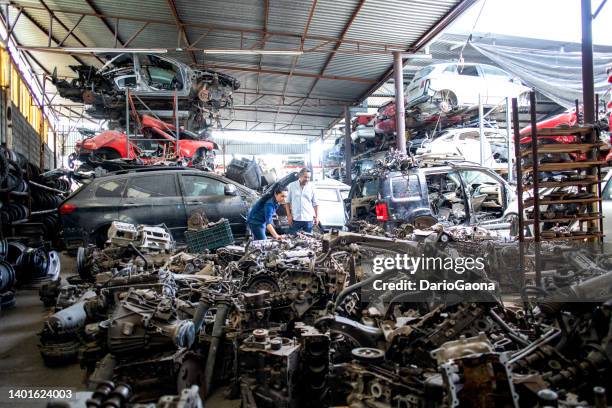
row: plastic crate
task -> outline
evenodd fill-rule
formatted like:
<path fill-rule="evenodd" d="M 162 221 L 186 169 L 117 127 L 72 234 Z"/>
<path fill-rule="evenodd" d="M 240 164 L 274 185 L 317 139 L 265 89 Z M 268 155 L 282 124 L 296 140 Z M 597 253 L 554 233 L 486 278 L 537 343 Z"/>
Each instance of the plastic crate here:
<path fill-rule="evenodd" d="M 206 250 L 211 250 L 232 244 L 234 240 L 233 234 L 228 219 L 223 219 L 213 225 L 205 229 L 197 231 L 186 231 L 185 235 L 189 252 L 194 253 L 200 253 Z"/>

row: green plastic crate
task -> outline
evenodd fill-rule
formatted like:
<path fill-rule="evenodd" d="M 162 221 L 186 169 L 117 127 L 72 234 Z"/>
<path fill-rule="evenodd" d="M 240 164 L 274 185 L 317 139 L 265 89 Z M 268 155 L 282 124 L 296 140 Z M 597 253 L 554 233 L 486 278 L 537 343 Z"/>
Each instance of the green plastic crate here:
<path fill-rule="evenodd" d="M 200 253 L 206 250 L 211 250 L 233 244 L 234 240 L 233 234 L 228 219 L 222 219 L 214 225 L 203 230 L 195 231 L 186 231 L 185 235 L 189 253 Z"/>

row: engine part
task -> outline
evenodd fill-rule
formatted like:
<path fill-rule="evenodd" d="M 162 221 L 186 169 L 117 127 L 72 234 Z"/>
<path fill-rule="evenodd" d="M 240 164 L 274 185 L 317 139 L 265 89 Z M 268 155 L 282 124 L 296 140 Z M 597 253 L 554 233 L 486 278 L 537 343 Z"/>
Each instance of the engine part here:
<path fill-rule="evenodd" d="M 254 331 L 252 336 L 248 337 L 240 347 L 238 358 L 239 373 L 241 394 L 246 407 L 255 408 L 291 407 L 296 405 L 295 400 L 297 393 L 296 387 L 298 378 L 299 358 L 301 347 L 295 340 L 279 337 L 271 337 L 266 329 L 260 329 Z M 266 378 L 266 381 L 259 381 L 260 378 Z"/>

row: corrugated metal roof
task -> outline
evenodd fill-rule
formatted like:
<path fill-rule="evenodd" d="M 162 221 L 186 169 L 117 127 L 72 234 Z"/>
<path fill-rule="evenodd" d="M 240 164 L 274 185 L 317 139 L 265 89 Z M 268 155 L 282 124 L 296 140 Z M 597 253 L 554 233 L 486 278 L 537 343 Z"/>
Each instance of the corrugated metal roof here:
<path fill-rule="evenodd" d="M 150 24 L 134 38 L 129 47 L 148 48 L 177 48 L 180 30 L 184 29 L 189 42 L 199 41 L 195 48 L 235 49 L 240 48 L 297 49 L 303 45 L 305 53 L 299 57 L 274 55 L 207 55 L 194 50 L 195 62 L 200 65 L 210 65 L 239 79 L 243 87 L 236 94 L 236 112 L 223 112 L 223 123 L 231 128 L 242 129 L 254 127 L 275 131 L 283 127 L 289 131 L 318 136 L 321 128 L 330 128 L 343 114 L 342 101 L 356 102 L 379 82 L 392 66 L 391 55 L 371 54 L 364 51 L 385 51 L 384 44 L 394 49 L 408 49 L 431 30 L 460 4 L 471 4 L 474 0 L 318 0 L 313 10 L 314 0 L 150 0 L 146 2 L 130 0 L 18 0 L 14 3 L 23 7 L 39 27 L 22 16 L 15 30 L 16 37 L 23 45 L 46 46 L 49 19 L 45 4 L 69 30 L 75 25 L 82 13 L 87 13 L 74 32 L 65 42 L 65 46 L 113 47 L 115 22 L 118 17 L 118 39 L 125 42 L 140 30 L 147 20 Z M 77 63 L 73 56 L 36 52 L 35 57 L 50 71 L 57 66 L 59 75 L 73 75 L 66 66 Z M 59 41 L 65 37 L 67 30 L 55 21 L 52 34 Z M 190 52 L 169 52 L 185 63 L 193 63 Z M 174 2 L 181 25 L 176 23 L 172 11 Z M 91 63 L 92 58 L 78 57 Z M 11 16 L 18 11 L 12 6 Z M 185 42 L 181 39 L 180 47 L 185 48 Z M 327 98 L 335 101 L 324 101 L 317 98 Z M 251 72 L 260 69 L 267 72 Z"/>

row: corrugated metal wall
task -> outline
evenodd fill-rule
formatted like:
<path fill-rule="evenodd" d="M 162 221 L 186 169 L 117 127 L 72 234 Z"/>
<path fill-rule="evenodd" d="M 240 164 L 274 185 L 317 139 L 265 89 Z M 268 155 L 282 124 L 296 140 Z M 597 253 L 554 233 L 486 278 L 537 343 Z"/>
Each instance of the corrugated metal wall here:
<path fill-rule="evenodd" d="M 225 154 L 239 154 L 250 155 L 273 154 L 303 154 L 307 152 L 307 144 L 234 144 L 236 143 L 230 144 L 229 143 L 225 145 Z M 219 144 L 220 149 L 223 150 L 223 145 Z"/>
<path fill-rule="evenodd" d="M 38 167 L 40 166 L 40 145 L 41 141 L 39 136 L 32 126 L 27 121 L 25 117 L 21 114 L 17 108 L 13 106 L 12 112 L 13 146 L 12 145 L 13 150 L 25 156 L 30 163 Z M 53 153 L 46 144 L 44 147 L 45 152 L 44 157 L 44 166 L 47 170 L 53 167 Z"/>
<path fill-rule="evenodd" d="M 26 157 L 29 162 L 38 167 L 40 166 L 40 144 L 41 140 L 36 130 L 32 127 L 21 113 L 18 108 L 11 103 L 11 116 L 12 120 L 11 124 L 12 130 L 12 149 Z M 4 105 L 4 90 L 0 90 L 0 133 L 1 131 L 0 143 L 5 144 L 7 140 L 6 129 L 7 129 L 6 116 L 7 109 Z M 44 147 L 44 169 L 53 169 L 53 153 L 47 144 Z"/>

